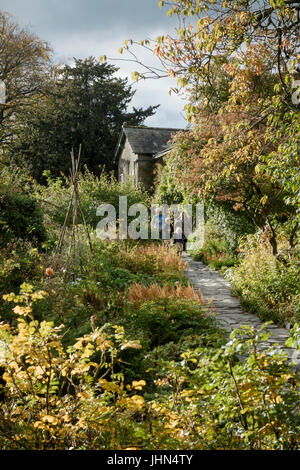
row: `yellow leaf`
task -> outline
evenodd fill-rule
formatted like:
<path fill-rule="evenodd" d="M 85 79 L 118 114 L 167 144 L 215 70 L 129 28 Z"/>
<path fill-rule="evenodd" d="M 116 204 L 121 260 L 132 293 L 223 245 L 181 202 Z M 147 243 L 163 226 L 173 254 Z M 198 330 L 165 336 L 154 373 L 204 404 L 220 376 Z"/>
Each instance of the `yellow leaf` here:
<path fill-rule="evenodd" d="M 194 391 L 193 393 L 193 390 L 184 390 L 181 394 L 182 397 L 188 397 L 192 395 L 193 395 Z"/>
<path fill-rule="evenodd" d="M 2 296 L 3 300 L 7 301 L 9 302 L 14 300 L 15 296 L 15 294 L 13 293 L 9 294 L 6 294 Z"/>
<path fill-rule="evenodd" d="M 138 395 L 133 395 L 135 396 L 131 397 L 131 401 L 139 408 L 142 408 L 144 406 L 145 402 L 144 398 Z"/>
<path fill-rule="evenodd" d="M 255 173 L 258 174 L 260 173 L 260 165 L 256 165 L 254 171 L 255 169 Z"/>
<path fill-rule="evenodd" d="M 140 343 L 138 342 L 131 341 L 127 342 L 123 344 L 122 343 L 121 350 L 130 349 L 128 348 L 137 349 L 142 349 L 142 347 Z"/>
<path fill-rule="evenodd" d="M 72 418 L 71 416 L 66 414 L 67 415 L 65 415 L 62 417 L 63 421 L 68 422 L 69 422 L 73 419 Z"/>
<path fill-rule="evenodd" d="M 19 315 L 25 316 L 31 313 L 32 313 L 32 309 L 29 307 L 25 307 L 17 306 L 13 309 L 14 313 L 15 313 Z"/>
<path fill-rule="evenodd" d="M 137 390 L 142 390 L 143 388 L 146 384 L 147 383 L 143 380 L 139 380 L 141 381 L 133 381 L 132 383 L 132 387 Z"/>
<path fill-rule="evenodd" d="M 54 418 L 56 417 L 49 415 L 47 415 L 42 418 L 42 422 L 49 423 L 56 425 L 58 422 L 57 418 Z"/>
<path fill-rule="evenodd" d="M 170 69 L 168 69 L 168 76 L 170 77 L 174 77 L 175 75 L 175 74 L 174 70 Z"/>
<path fill-rule="evenodd" d="M 7 373 L 5 372 L 2 377 L 5 382 L 8 383 L 12 382 L 12 380 L 11 376 Z"/>

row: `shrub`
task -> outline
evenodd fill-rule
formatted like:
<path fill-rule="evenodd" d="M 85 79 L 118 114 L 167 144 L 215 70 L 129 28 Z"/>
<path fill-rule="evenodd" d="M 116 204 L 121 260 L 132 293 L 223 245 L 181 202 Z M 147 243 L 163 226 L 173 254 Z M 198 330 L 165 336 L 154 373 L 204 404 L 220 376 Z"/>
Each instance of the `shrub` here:
<path fill-rule="evenodd" d="M 238 250 L 233 251 L 226 239 L 222 237 L 217 227 L 210 221 L 208 221 L 205 226 L 205 240 L 202 248 L 192 253 L 193 259 L 197 261 L 201 261 L 210 266 L 214 269 L 220 269 L 223 267 L 228 267 L 233 266 L 238 263 Z"/>
<path fill-rule="evenodd" d="M 252 234 L 256 231 L 252 221 L 251 221 L 244 212 L 233 210 L 232 206 L 223 202 L 219 203 L 214 202 L 214 203 L 207 206 L 206 210 L 209 224 L 215 227 L 215 232 L 217 232 L 218 236 L 223 239 L 227 246 L 229 251 L 236 251 L 240 244 L 241 240 L 245 235 Z"/>
<path fill-rule="evenodd" d="M 77 336 L 67 346 L 64 341 L 66 332 L 61 322 L 54 323 L 45 318 L 47 312 L 41 310 L 51 295 L 51 288 L 66 287 L 55 278 L 56 266 L 48 272 L 46 286 L 49 292 L 23 283 L 18 295 L 13 293 L 4 297 L 15 304 L 13 311 L 17 319 L 17 327 L 0 323 L 0 368 L 1 372 L 0 429 L 0 447 L 6 450 L 64 450 L 72 448 L 79 450 L 129 449 L 192 450 L 226 449 L 245 450 L 299 450 L 300 429 L 299 374 L 291 368 L 286 357 L 272 348 L 261 353 L 260 342 L 265 342 L 268 336 L 262 328 L 259 332 L 246 326 L 233 332 L 228 342 L 224 345 L 224 337 L 192 288 L 152 285 L 148 287 L 132 284 L 128 294 L 130 302 L 124 303 L 118 324 L 92 319 L 86 332 Z M 78 310 L 74 312 L 80 318 L 85 286 L 77 279 L 74 283 L 71 298 L 78 300 Z M 288 346 L 299 347 L 299 325 L 295 325 Z M 92 283 L 89 288 L 95 297 L 97 293 Z M 107 256 L 108 248 L 102 256 Z"/>
<path fill-rule="evenodd" d="M 40 243 L 46 240 L 47 236 L 45 228 L 43 224 L 43 215 L 40 207 L 35 199 L 20 192 L 10 193 L 4 193 L 0 190 L 0 231 L 1 243 L 4 245 L 17 239 L 30 240 L 36 240 L 36 242 Z"/>
<path fill-rule="evenodd" d="M 112 174 L 108 175 L 104 172 L 98 177 L 94 175 L 85 168 L 83 172 L 79 174 L 78 181 L 78 190 L 80 195 L 81 205 L 87 224 L 95 230 L 100 219 L 96 214 L 98 206 L 105 203 L 113 205 L 116 210 L 117 220 L 119 216 L 119 196 L 128 196 L 128 207 L 136 203 L 141 203 L 148 204 L 148 194 L 138 187 L 134 187 L 130 182 L 119 183 Z M 57 178 L 53 179 L 48 175 L 47 182 L 47 186 L 39 186 L 36 192 L 36 196 L 41 202 L 47 218 L 47 222 L 50 227 L 54 224 L 60 226 L 64 223 L 72 192 L 72 186 L 68 179 Z M 72 210 L 68 223 L 72 225 Z M 83 222 L 79 211 L 78 216 L 79 223 Z"/>
<path fill-rule="evenodd" d="M 155 347 L 163 345 L 169 342 L 179 342 L 183 335 L 195 334 L 211 325 L 212 319 L 207 318 L 206 311 L 197 300 L 175 299 L 158 299 L 145 301 L 137 308 L 129 310 L 129 319 L 126 319 L 127 325 L 129 321 L 141 335 L 141 341 L 145 348 L 150 350 Z"/>
<path fill-rule="evenodd" d="M 125 245 L 118 251 L 116 251 L 110 255 L 112 262 L 127 269 L 131 272 L 136 274 L 139 273 L 153 275 L 167 279 L 176 276 L 182 277 L 182 271 L 186 268 L 186 263 L 177 254 L 175 249 L 170 250 L 159 244 L 152 243 L 148 244 Z"/>
<path fill-rule="evenodd" d="M 250 237 L 242 249 L 243 253 L 243 257 L 239 266 L 234 268 L 230 273 L 233 291 L 242 298 L 242 300 L 247 308 L 255 312 L 265 320 L 271 319 L 282 324 L 298 321 L 300 317 L 300 290 L 299 286 L 300 270 L 299 263 L 295 260 L 283 263 L 274 257 L 271 252 L 270 247 L 266 244 L 259 242 L 259 237 Z"/>
<path fill-rule="evenodd" d="M 136 306 L 140 305 L 144 302 L 154 300 L 184 299 L 189 299 L 192 301 L 198 302 L 200 305 L 204 305 L 204 300 L 203 295 L 199 289 L 197 293 L 191 285 L 186 287 L 181 285 L 174 286 L 168 285 L 160 286 L 156 283 L 149 286 L 146 286 L 139 284 L 134 283 L 129 289 L 128 298 L 129 302 L 130 302 Z"/>
<path fill-rule="evenodd" d="M 168 437 L 180 442 L 180 447 L 202 450 L 299 450 L 300 426 L 299 414 L 300 404 L 298 395 L 299 375 L 290 369 L 287 357 L 271 348 L 266 352 L 259 352 L 261 341 L 265 341 L 268 335 L 264 331 L 264 327 L 258 332 L 246 326 L 232 332 L 229 343 L 217 350 L 209 350 L 204 347 L 187 350 L 181 354 L 180 361 L 163 360 L 158 363 L 159 377 L 156 383 L 161 390 L 158 398 L 152 402 L 152 411 L 156 419 L 160 419 L 162 431 L 165 425 L 169 430 Z M 237 354 L 245 354 L 245 359 L 239 362 L 236 357 Z"/>
<path fill-rule="evenodd" d="M 40 282 L 39 281 L 42 275 L 42 257 L 37 248 L 33 246 L 31 242 L 19 240 L 13 243 L 9 243 L 6 247 L 0 248 L 0 293 L 11 292 L 17 292 L 24 279 Z M 1 320 L 12 321 L 11 311 L 3 300 L 1 295 L 0 300 L 0 316 Z"/>
<path fill-rule="evenodd" d="M 17 329 L 13 329 L 7 325 L 0 324 L 1 347 L 0 364 L 3 369 L 3 399 L 0 403 L 0 447 L 5 450 L 57 450 L 74 448 L 79 449 L 97 449 L 120 448 L 119 438 L 130 429 L 130 422 L 134 414 L 144 407 L 144 398 L 137 393 L 144 386 L 142 382 L 131 384 L 133 392 L 129 392 L 124 388 L 123 375 L 114 373 L 115 365 L 122 350 L 130 348 L 140 349 L 140 343 L 126 340 L 123 328 L 116 326 L 106 325 L 78 339 L 74 345 L 65 350 L 62 344 L 63 326 L 55 327 L 53 323 L 45 321 L 39 322 L 34 319 L 32 305 L 45 296 L 46 292 L 35 292 L 31 286 L 23 284 L 21 296 L 11 294 L 5 298 L 18 304 L 14 309 L 15 314 L 19 316 Z"/>

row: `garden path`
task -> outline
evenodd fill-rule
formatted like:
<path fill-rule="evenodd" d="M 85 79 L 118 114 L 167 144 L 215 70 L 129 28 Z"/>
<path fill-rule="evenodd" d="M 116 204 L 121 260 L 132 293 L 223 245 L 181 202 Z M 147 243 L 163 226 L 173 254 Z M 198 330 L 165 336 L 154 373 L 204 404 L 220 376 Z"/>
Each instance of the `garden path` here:
<path fill-rule="evenodd" d="M 210 268 L 201 262 L 193 260 L 187 253 L 182 253 L 183 260 L 188 263 L 188 268 L 185 274 L 196 290 L 201 289 L 206 302 L 212 298 L 214 306 L 216 310 L 215 315 L 219 326 L 225 329 L 229 333 L 234 329 L 239 328 L 243 325 L 248 325 L 253 327 L 258 330 L 264 323 L 254 314 L 250 313 L 244 311 L 238 298 L 231 294 L 230 283 L 220 276 L 218 272 Z M 286 353 L 289 359 L 293 362 L 300 368 L 300 352 L 292 348 L 286 348 L 285 343 L 288 338 L 290 333 L 288 329 L 273 324 L 266 326 L 266 330 L 270 333 L 269 339 L 261 344 L 262 351 L 273 346 Z"/>

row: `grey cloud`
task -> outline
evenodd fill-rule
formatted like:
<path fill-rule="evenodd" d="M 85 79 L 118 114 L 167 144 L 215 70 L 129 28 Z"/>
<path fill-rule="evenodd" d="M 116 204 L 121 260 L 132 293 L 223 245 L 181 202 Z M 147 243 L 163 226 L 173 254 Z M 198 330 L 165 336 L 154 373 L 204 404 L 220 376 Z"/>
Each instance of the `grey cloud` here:
<path fill-rule="evenodd" d="M 153 25 L 163 27 L 172 22 L 163 12 L 158 9 L 158 0 L 42 0 L 1 0 L 0 8 L 16 15 L 18 20 L 24 25 L 29 24 L 36 29 L 48 34 L 70 31 L 77 32 L 82 32 L 99 31 L 100 34 L 116 28 L 129 30 L 133 33 L 142 29 L 153 27 Z"/>

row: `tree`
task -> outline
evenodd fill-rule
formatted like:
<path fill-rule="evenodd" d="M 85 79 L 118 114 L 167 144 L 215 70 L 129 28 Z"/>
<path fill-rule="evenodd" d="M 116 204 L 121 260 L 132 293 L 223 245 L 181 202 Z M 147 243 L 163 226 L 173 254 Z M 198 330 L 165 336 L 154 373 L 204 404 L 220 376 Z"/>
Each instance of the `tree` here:
<path fill-rule="evenodd" d="M 268 140 L 277 143 L 276 151 L 272 152 L 266 156 L 260 166 L 270 175 L 272 180 L 275 184 L 279 184 L 282 189 L 284 198 L 287 204 L 292 205 L 295 209 L 295 216 L 290 222 L 289 232 L 290 246 L 296 247 L 298 240 L 300 221 L 300 120 L 299 111 L 295 110 L 287 110 L 281 105 L 271 117 L 270 122 L 266 136 Z"/>
<path fill-rule="evenodd" d="M 277 254 L 276 230 L 278 223 L 286 219 L 292 222 L 291 247 L 295 245 L 295 234 L 297 227 L 295 216 L 299 210 L 299 189 L 300 185 L 299 160 L 299 101 L 294 99 L 297 94 L 297 81 L 299 53 L 297 48 L 300 6 L 299 0 L 263 0 L 259 2 L 239 0 L 229 0 L 225 2 L 208 0 L 174 0 L 159 2 L 160 6 L 169 5 L 168 16 L 178 16 L 179 26 L 174 35 L 163 35 L 152 41 L 148 39 L 138 42 L 129 39 L 120 51 L 130 53 L 130 60 L 143 65 L 132 48 L 140 46 L 147 49 L 159 58 L 157 67 L 150 67 L 145 64 L 145 72 L 134 72 L 135 79 L 156 78 L 168 76 L 177 78 L 179 88 L 173 88 L 177 92 L 184 90 L 190 98 L 186 116 L 195 124 L 192 131 L 178 137 L 172 156 L 173 171 L 181 186 L 205 197 L 231 203 L 236 210 L 246 211 L 256 225 L 268 229 L 274 255 Z"/>
<path fill-rule="evenodd" d="M 49 81 L 49 72 L 51 68 L 51 50 L 47 43 L 41 40 L 35 35 L 23 29 L 13 20 L 9 14 L 0 11 L 0 81 L 4 83 L 6 95 L 5 103 L 0 104 L 0 142 L 4 143 L 11 138 L 14 133 L 14 129 L 18 121 L 18 116 L 25 108 L 29 106 L 33 99 L 45 92 Z"/>
<path fill-rule="evenodd" d="M 141 41 L 127 40 L 119 52 L 131 54 L 128 60 L 135 62 L 144 67 L 144 72 L 134 72 L 135 79 L 156 78 L 169 76 L 178 78 L 178 85 L 183 88 L 207 85 L 214 89 L 215 64 L 220 67 L 223 63 L 230 62 L 234 65 L 235 60 L 246 48 L 263 44 L 271 53 L 274 69 L 278 73 L 282 92 L 287 102 L 291 102 L 293 91 L 293 79 L 300 66 L 296 64 L 299 59 L 299 53 L 297 48 L 300 19 L 300 0 L 263 0 L 259 3 L 251 0 L 229 0 L 224 2 L 219 0 L 159 0 L 159 7 L 170 6 L 167 16 L 178 16 L 178 27 L 174 36 L 167 34 L 160 36 L 155 40 L 147 39 Z M 152 67 L 142 62 L 135 51 L 136 47 L 141 47 L 149 51 L 158 58 L 157 66 Z"/>
<path fill-rule="evenodd" d="M 82 162 L 92 172 L 99 172 L 99 166 L 105 166 L 107 170 L 113 170 L 112 162 L 115 148 L 122 125 L 125 121 L 131 125 L 139 125 L 149 116 L 153 115 L 157 106 L 151 106 L 146 109 L 135 109 L 131 112 L 126 111 L 134 94 L 128 80 L 114 77 L 118 69 L 111 65 L 97 63 L 93 57 L 84 60 L 75 60 L 75 66 L 67 65 L 57 71 L 57 76 L 50 92 L 41 100 L 36 107 L 23 113 L 23 124 L 10 148 L 9 154 L 20 164 L 25 163 L 34 177 L 41 181 L 44 170 L 50 170 L 53 176 L 59 175 L 62 171 L 67 174 L 71 163 L 69 157 L 72 147 L 77 148 L 82 144 Z"/>

